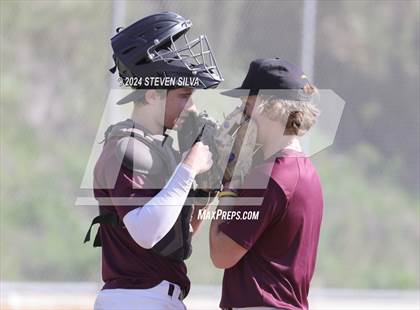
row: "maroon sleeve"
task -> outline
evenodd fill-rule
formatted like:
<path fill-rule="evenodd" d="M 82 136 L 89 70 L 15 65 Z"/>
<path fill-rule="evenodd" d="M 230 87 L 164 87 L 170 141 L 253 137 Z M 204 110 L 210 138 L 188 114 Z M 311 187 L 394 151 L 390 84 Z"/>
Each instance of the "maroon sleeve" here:
<path fill-rule="evenodd" d="M 121 169 L 114 187 L 110 192 L 111 199 L 117 213 L 121 220 L 129 212 L 136 208 L 141 207 L 149 200 L 158 193 L 160 189 L 150 188 L 144 185 L 148 183 L 147 176 L 143 174 L 135 173 L 123 168 Z"/>
<path fill-rule="evenodd" d="M 239 197 L 251 197 L 250 193 L 253 193 L 252 197 L 255 197 L 255 193 L 260 193 L 263 198 L 262 204 L 258 206 L 235 206 L 230 210 L 237 211 L 241 211 L 241 215 L 245 211 L 253 211 L 258 212 L 258 219 L 234 219 L 223 222 L 219 226 L 219 230 L 243 247 L 248 250 L 252 247 L 269 225 L 279 218 L 280 218 L 284 211 L 287 203 L 286 198 L 282 190 L 273 179 L 270 178 L 266 190 L 263 191 L 259 190 L 244 189 L 239 192 Z"/>

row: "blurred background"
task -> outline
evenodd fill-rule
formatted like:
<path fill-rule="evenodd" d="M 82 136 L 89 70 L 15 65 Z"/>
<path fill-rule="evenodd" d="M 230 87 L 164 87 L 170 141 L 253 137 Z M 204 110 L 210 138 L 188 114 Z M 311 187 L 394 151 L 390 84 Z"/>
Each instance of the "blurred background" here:
<path fill-rule="evenodd" d="M 345 100 L 346 104 L 333 146 L 312 156 L 324 185 L 325 207 L 316 271 L 312 284 L 315 309 L 345 309 L 342 302 L 330 305 L 335 298 L 361 299 L 359 304 L 349 304 L 348 309 L 365 309 L 369 299 L 385 300 L 384 307 L 418 309 L 420 280 L 419 261 L 420 250 L 419 165 L 419 86 L 420 14 L 419 1 L 308 1 L 1 1 L 1 150 L 0 271 L 3 306 L 13 308 L 25 307 L 22 292 L 33 292 L 35 286 L 41 295 L 52 296 L 52 292 L 81 292 L 83 301 L 70 307 L 81 309 L 90 303 L 101 282 L 100 250 L 81 243 L 97 208 L 76 207 L 74 204 L 109 92 L 111 75 L 108 70 L 112 65 L 110 38 L 115 32 L 112 25 L 126 26 L 146 15 L 165 10 L 173 10 L 194 21 L 190 36 L 206 33 L 225 78 L 222 88 L 235 87 L 241 83 L 251 60 L 266 57 L 281 57 L 304 67 L 318 88 L 331 89 Z M 194 289 L 187 302 L 191 309 L 212 309 L 217 306 L 222 274 L 209 261 L 207 222 L 193 242 L 194 254 L 187 262 Z M 32 301 L 33 309 L 41 306 Z M 386 298 L 399 300 L 394 304 Z"/>

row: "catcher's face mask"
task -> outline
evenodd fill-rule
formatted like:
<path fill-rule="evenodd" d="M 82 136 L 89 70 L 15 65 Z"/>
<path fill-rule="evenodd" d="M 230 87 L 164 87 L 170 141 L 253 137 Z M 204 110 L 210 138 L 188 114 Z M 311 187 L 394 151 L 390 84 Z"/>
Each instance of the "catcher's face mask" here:
<path fill-rule="evenodd" d="M 220 71 L 206 35 L 202 35 L 190 41 L 188 38 L 186 32 L 179 37 L 175 41 L 173 36 L 170 37 L 169 45 L 162 48 L 159 42 L 149 48 L 147 52 L 149 58 L 152 62 L 161 61 L 169 63 L 173 61 L 181 61 L 184 66 L 194 75 L 200 76 L 201 74 L 206 73 L 211 76 L 214 80 L 223 81 L 223 78 Z"/>

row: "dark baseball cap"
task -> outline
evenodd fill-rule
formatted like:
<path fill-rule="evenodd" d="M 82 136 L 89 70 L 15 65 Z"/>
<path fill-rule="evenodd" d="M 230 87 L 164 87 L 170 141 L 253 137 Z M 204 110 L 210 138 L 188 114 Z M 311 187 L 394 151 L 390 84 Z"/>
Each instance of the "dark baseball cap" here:
<path fill-rule="evenodd" d="M 248 72 L 241 86 L 231 90 L 221 92 L 221 94 L 232 97 L 239 97 L 244 96 L 246 90 L 248 90 L 247 95 L 257 95 L 258 93 L 268 95 L 273 95 L 283 99 L 302 101 L 310 100 L 311 96 L 305 93 L 304 87 L 309 84 L 308 79 L 301 69 L 289 62 L 278 58 L 266 58 L 264 59 L 257 59 L 251 62 Z"/>

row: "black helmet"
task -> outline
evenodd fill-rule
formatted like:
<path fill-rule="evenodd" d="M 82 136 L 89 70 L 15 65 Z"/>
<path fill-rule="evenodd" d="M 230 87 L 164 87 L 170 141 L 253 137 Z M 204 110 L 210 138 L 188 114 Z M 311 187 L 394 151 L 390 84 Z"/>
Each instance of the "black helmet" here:
<path fill-rule="evenodd" d="M 192 22 L 174 12 L 163 12 L 146 17 L 123 29 L 118 28 L 117 33 L 111 40 L 112 47 L 114 52 L 113 56 L 116 66 L 110 72 L 115 72 L 116 67 L 121 78 L 134 77 L 140 78 L 156 76 L 161 77 L 197 77 L 199 81 L 199 88 L 207 88 L 216 87 L 223 79 L 216 62 L 206 36 L 202 35 L 191 41 L 187 40 L 186 33 L 192 26 Z M 184 42 L 180 45 L 181 37 Z"/>

